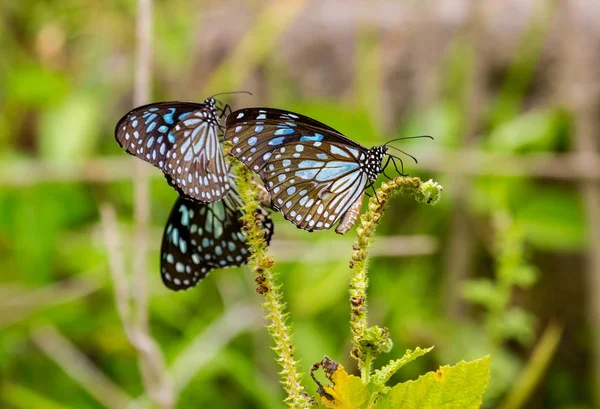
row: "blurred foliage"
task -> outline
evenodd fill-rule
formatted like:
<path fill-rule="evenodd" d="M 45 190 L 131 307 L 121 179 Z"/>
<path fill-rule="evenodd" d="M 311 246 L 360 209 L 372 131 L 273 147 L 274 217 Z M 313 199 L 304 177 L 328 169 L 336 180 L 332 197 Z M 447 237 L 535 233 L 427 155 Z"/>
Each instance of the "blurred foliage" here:
<path fill-rule="evenodd" d="M 535 83 L 537 74 L 550 70 L 541 59 L 552 9 L 541 10 L 516 47 L 512 63 L 494 69 L 494 79 L 485 78 L 489 93 L 482 105 L 480 122 L 471 129 L 469 101 L 480 52 L 471 36 L 463 34 L 454 37 L 434 70 L 441 83 L 439 95 L 427 104 L 415 105 L 413 83 L 392 82 L 378 71 L 410 58 L 388 55 L 384 46 L 406 43 L 365 24 L 340 45 L 316 38 L 303 47 L 302 64 L 288 50 L 297 44 L 282 31 L 293 23 L 275 19 L 262 3 L 225 4 L 155 1 L 154 100 L 202 100 L 213 92 L 249 89 L 258 95 L 252 99 L 234 99 L 233 106 L 272 105 L 313 116 L 368 146 L 396 137 L 429 134 L 437 140 L 400 141 L 397 146 L 419 156 L 419 152 L 432 153 L 444 162 L 443 152 L 464 146 L 526 158 L 530 155 L 564 153 L 573 145 L 573 113 L 542 91 L 548 83 Z M 558 295 L 571 281 L 586 289 L 581 253 L 585 250 L 588 225 L 574 184 L 522 177 L 474 176 L 465 200 L 474 239 L 473 267 L 463 291 L 470 302 L 464 317 L 449 317 L 444 304 L 445 249 L 454 237 L 450 230 L 456 174 L 436 175 L 448 194 L 435 209 L 423 208 L 400 198 L 392 204 L 377 234 L 386 235 L 430 234 L 439 241 L 439 252 L 430 256 L 382 257 L 371 260 L 370 310 L 374 321 L 391 329 L 399 352 L 420 345 L 437 345 L 433 353 L 402 368 L 391 380 L 398 384 L 445 364 L 492 355 L 489 408 L 510 395 L 519 374 L 530 373 L 538 387 L 528 388 L 527 409 L 591 408 L 590 349 L 581 296 L 550 300 L 544 291 L 552 285 Z M 0 406 L 11 408 L 99 408 L 104 407 L 37 347 L 30 331 L 50 322 L 123 391 L 135 399 L 144 393 L 134 350 L 128 343 L 115 310 L 104 245 L 98 226 L 98 204 L 107 201 L 115 204 L 122 224 L 125 257 L 131 259 L 132 182 L 92 183 L 83 182 L 18 185 L 0 179 Z M 0 10 L 0 168 L 9 170 L 33 161 L 57 167 L 94 158 L 124 158 L 111 136 L 115 122 L 131 107 L 134 67 L 135 1 L 43 0 L 34 2 L 1 2 Z M 152 179 L 152 221 L 150 262 L 151 326 L 169 364 L 224 316 L 234 302 L 258 306 L 251 275 L 245 268 L 216 271 L 192 291 L 174 295 L 162 286 L 157 269 L 161 229 L 176 195 L 159 176 Z M 277 263 L 293 321 L 297 353 L 305 370 L 327 354 L 354 372 L 348 353 L 347 261 L 306 263 L 300 254 L 297 260 Z M 179 396 L 177 408 L 215 407 L 238 408 L 276 407 L 283 400 L 267 333 L 259 325 L 241 333 L 230 327 L 232 340 L 210 332 L 209 343 L 220 348 L 216 356 L 195 355 L 195 359 L 208 359 Z M 542 372 L 527 371 L 530 356 L 557 303 L 565 313 L 556 319 L 567 323 L 578 337 L 548 354 Z M 326 247 L 334 236 L 333 231 L 311 234 L 300 232 L 276 214 L 276 238 L 299 240 Z M 333 62 L 340 54 L 347 57 L 341 67 L 352 65 L 350 82 Z M 426 179 L 423 169 L 405 160 L 409 172 Z M 399 67 L 392 77 L 401 78 L 414 68 Z M 412 101 L 401 109 L 392 102 L 401 97 Z M 241 42 L 246 45 L 233 55 L 233 48 Z M 309 392 L 316 386 L 305 378 Z M 318 82 L 321 74 L 331 81 Z"/>

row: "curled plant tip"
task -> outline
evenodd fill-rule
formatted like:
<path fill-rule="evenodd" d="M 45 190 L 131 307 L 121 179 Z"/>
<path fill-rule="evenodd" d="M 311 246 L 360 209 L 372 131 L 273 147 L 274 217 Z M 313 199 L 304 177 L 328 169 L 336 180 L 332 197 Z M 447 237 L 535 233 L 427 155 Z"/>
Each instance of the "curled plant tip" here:
<path fill-rule="evenodd" d="M 381 328 L 377 326 L 372 326 L 366 330 L 363 337 L 360 341 L 362 351 L 364 351 L 368 348 L 372 354 L 372 358 L 376 358 L 379 354 L 390 352 L 393 346 L 393 343 L 388 328 Z"/>
<path fill-rule="evenodd" d="M 421 184 L 420 189 L 420 194 L 416 195 L 415 198 L 418 202 L 427 204 L 431 205 L 435 205 L 440 199 L 443 188 L 440 184 L 431 179 Z"/>

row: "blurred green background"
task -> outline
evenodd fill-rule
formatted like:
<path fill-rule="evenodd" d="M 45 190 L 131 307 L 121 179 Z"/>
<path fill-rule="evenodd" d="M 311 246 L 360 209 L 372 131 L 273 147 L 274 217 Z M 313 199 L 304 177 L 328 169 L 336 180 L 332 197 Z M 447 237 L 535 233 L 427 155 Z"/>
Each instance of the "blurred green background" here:
<path fill-rule="evenodd" d="M 410 175 L 435 179 L 444 186 L 444 199 L 433 209 L 398 196 L 385 215 L 371 261 L 370 311 L 372 323 L 389 327 L 396 346 L 389 358 L 400 358 L 406 348 L 436 346 L 434 352 L 403 368 L 396 381 L 411 379 L 438 366 L 492 354 L 492 380 L 484 408 L 579 409 L 598 407 L 600 384 L 600 161 L 597 155 L 600 79 L 600 5 L 594 1 L 503 0 L 343 1 L 228 1 L 154 0 L 152 31 L 152 100 L 202 100 L 216 92 L 247 90 L 255 95 L 237 95 L 224 100 L 236 108 L 265 105 L 297 111 L 319 119 L 368 147 L 401 136 L 429 134 L 437 139 L 400 142 L 396 144 L 419 158 L 419 164 L 404 161 Z M 136 253 L 132 241 L 134 159 L 118 149 L 112 127 L 133 106 L 137 3 L 133 0 L 40 0 L 0 3 L 0 370 L 0 406 L 8 408 L 101 408 L 148 407 L 149 388 L 142 383 L 136 351 L 129 343 L 117 313 L 99 209 L 104 202 L 115 206 L 119 222 L 122 253 L 129 265 Z M 161 349 L 174 382 L 176 408 L 279 408 L 283 397 L 251 272 L 245 268 L 215 271 L 193 290 L 182 293 L 169 292 L 160 281 L 157 261 L 162 230 L 176 196 L 159 172 L 148 165 L 151 188 L 148 265 L 150 330 Z M 349 352 L 347 287 L 353 231 L 341 238 L 332 231 L 313 233 L 299 231 L 276 213 L 273 252 L 284 288 L 303 371 L 327 355 L 355 371 Z M 304 381 L 311 394 L 316 387 L 307 376 Z"/>

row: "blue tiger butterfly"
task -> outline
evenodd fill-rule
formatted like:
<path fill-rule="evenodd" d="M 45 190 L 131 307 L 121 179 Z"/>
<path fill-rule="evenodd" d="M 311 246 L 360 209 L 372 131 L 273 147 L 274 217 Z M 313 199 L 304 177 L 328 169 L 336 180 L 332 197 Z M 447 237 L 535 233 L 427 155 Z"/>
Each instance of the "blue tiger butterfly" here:
<path fill-rule="evenodd" d="M 276 209 L 282 212 L 285 218 L 300 228 L 310 231 L 328 229 L 340 220 L 335 232 L 343 234 L 353 226 L 359 214 L 365 189 L 372 186 L 379 174 L 383 173 L 391 160 L 399 174 L 395 159 L 402 160 L 388 153 L 387 144 L 368 149 L 353 141 L 334 129 L 314 119 L 292 112 L 269 108 L 249 108 L 235 111 L 227 116 L 225 128 L 225 139 L 233 144 L 230 153 L 258 175 L 262 179 Z M 382 166 L 383 160 L 387 155 L 387 162 Z"/>
<path fill-rule="evenodd" d="M 192 201 L 182 196 L 178 198 L 172 209 L 163 234 L 161 250 L 161 276 L 164 284 L 170 289 L 178 291 L 192 288 L 213 269 L 240 266 L 247 263 L 250 253 L 246 241 L 246 233 L 243 228 L 240 218 L 244 215 L 241 209 L 242 203 L 232 178 L 231 188 L 221 201 L 205 204 Z M 266 202 L 270 201 L 265 191 L 261 198 L 264 204 L 259 206 L 256 217 L 265 233 L 264 239 L 269 243 L 273 233 L 273 224 L 268 214 Z"/>
<path fill-rule="evenodd" d="M 127 152 L 161 169 L 168 181 L 179 193 L 199 202 L 208 203 L 221 200 L 230 188 L 227 165 L 224 159 L 218 136 L 220 121 L 215 98 L 206 98 L 203 103 L 183 102 L 163 102 L 150 104 L 133 109 L 119 120 L 115 129 L 115 137 L 120 146 L 125 148 Z M 227 106 L 221 110 L 223 114 Z"/>

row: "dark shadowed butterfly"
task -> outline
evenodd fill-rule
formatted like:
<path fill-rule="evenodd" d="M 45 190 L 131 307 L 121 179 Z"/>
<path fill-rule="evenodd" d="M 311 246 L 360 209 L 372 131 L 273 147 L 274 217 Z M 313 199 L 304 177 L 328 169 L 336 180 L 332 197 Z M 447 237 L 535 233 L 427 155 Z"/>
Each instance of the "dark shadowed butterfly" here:
<path fill-rule="evenodd" d="M 161 102 L 138 107 L 126 114 L 117 124 L 115 130 L 115 137 L 120 146 L 125 148 L 127 152 L 161 169 L 168 181 L 179 193 L 198 201 L 206 203 L 220 200 L 229 190 L 228 170 L 218 138 L 220 119 L 217 110 L 217 101 L 212 97 L 206 99 L 203 103 L 183 102 Z M 225 114 L 226 106 L 221 109 L 221 115 Z"/>
<path fill-rule="evenodd" d="M 240 266 L 248 262 L 250 254 L 246 241 L 246 233 L 242 228 L 241 216 L 244 214 L 240 208 L 242 204 L 233 181 L 231 181 L 231 188 L 221 201 L 206 204 L 194 202 L 180 195 L 172 209 L 163 234 L 161 250 L 161 275 L 164 285 L 173 290 L 183 290 L 193 287 L 213 269 Z M 260 206 L 256 215 L 265 232 L 265 240 L 269 243 L 273 233 L 273 224 L 270 218 L 266 206 Z M 261 200 L 269 199 L 266 192 L 262 195 Z"/>
<path fill-rule="evenodd" d="M 323 123 L 299 114 L 271 108 L 250 108 L 232 112 L 226 119 L 225 140 L 234 143 L 230 153 L 259 175 L 272 199 L 274 207 L 282 212 L 285 218 L 300 228 L 310 231 L 328 229 L 340 220 L 335 232 L 343 234 L 349 230 L 356 220 L 360 210 L 365 189 L 372 186 L 379 174 L 383 172 L 391 160 L 399 174 L 404 175 L 398 169 L 395 161 L 398 157 L 387 153 L 387 144 L 367 149 Z M 385 156 L 388 160 L 382 165 Z"/>

